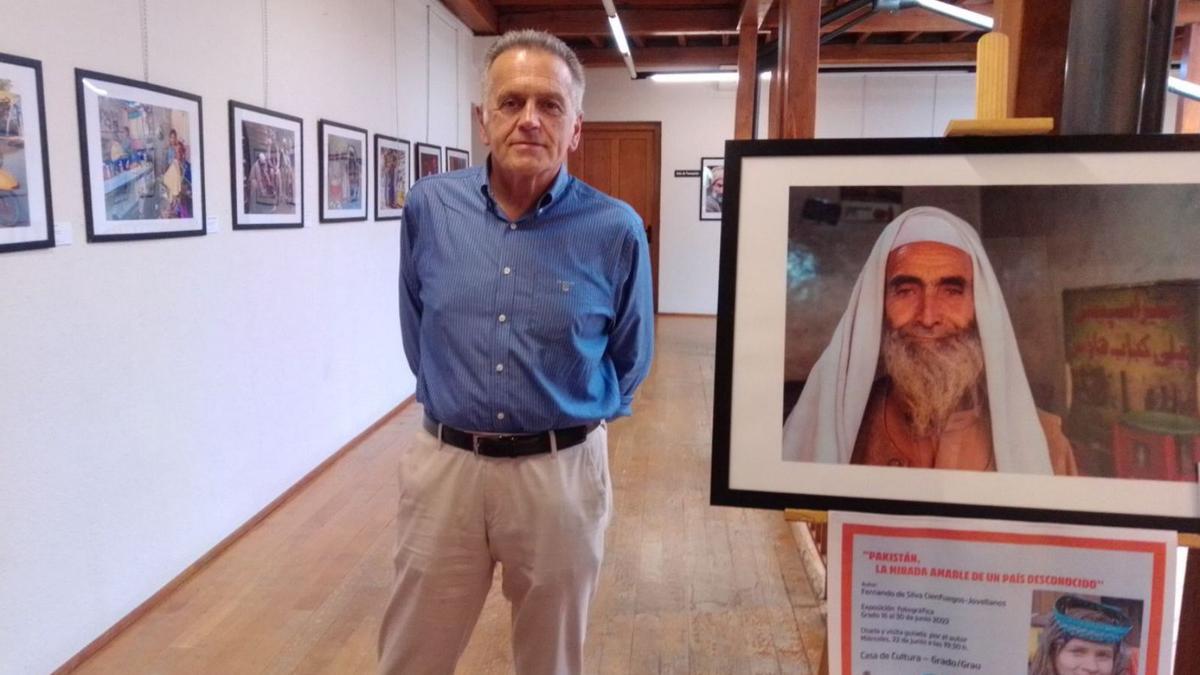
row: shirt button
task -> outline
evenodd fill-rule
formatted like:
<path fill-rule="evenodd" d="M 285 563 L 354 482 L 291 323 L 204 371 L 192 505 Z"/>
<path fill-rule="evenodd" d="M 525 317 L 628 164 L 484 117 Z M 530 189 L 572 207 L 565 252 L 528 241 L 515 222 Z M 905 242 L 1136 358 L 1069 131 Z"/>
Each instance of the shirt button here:
<path fill-rule="evenodd" d="M 516 223 L 511 223 L 510 222 L 509 227 L 512 230 L 516 230 L 518 226 L 517 225 Z"/>
<path fill-rule="evenodd" d="M 495 367 L 496 372 L 503 372 L 505 366 L 501 363 L 497 363 Z"/>
<path fill-rule="evenodd" d="M 498 412 L 496 416 L 497 420 L 501 420 L 505 419 L 505 413 L 503 412 Z"/>
<path fill-rule="evenodd" d="M 505 314 L 500 314 L 498 317 L 498 321 L 502 323 L 506 322 L 507 318 Z"/>
<path fill-rule="evenodd" d="M 507 266 L 503 268 L 503 274 L 506 275 L 510 275 L 511 273 L 511 268 Z"/>

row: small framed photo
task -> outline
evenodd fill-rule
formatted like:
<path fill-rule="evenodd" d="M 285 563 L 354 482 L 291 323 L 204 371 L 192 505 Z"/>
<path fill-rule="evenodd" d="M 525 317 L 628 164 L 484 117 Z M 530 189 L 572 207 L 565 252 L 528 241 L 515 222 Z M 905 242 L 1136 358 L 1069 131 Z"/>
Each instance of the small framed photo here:
<path fill-rule="evenodd" d="M 233 208 L 233 229 L 301 228 L 304 223 L 303 192 L 303 123 L 300 118 L 230 100 L 229 111 L 232 204 Z"/>
<path fill-rule="evenodd" d="M 449 147 L 445 147 L 445 162 L 447 171 L 456 171 L 468 168 L 470 165 L 470 152 L 465 150 Z"/>
<path fill-rule="evenodd" d="M 411 147 L 408 140 L 375 134 L 375 211 L 374 216 L 376 221 L 398 219 L 402 217 L 409 184 L 409 166 Z"/>
<path fill-rule="evenodd" d="M 320 222 L 325 223 L 367 220 L 366 198 L 367 186 L 365 161 L 368 133 L 363 129 L 322 119 L 318 123 Z"/>
<path fill-rule="evenodd" d="M 724 191 L 724 158 L 718 157 L 704 157 L 701 161 L 700 219 L 701 220 L 721 220 Z"/>
<path fill-rule="evenodd" d="M 76 87 L 88 242 L 116 241 L 205 235 L 205 212 L 201 97 L 196 95 L 123 77 L 76 69 Z"/>
<path fill-rule="evenodd" d="M 415 176 L 417 180 L 430 175 L 436 174 L 441 172 L 441 147 L 423 143 L 416 143 L 416 155 Z"/>
<path fill-rule="evenodd" d="M 0 252 L 46 248 L 55 246 L 51 200 L 43 87 L 40 61 L 0 53 Z"/>

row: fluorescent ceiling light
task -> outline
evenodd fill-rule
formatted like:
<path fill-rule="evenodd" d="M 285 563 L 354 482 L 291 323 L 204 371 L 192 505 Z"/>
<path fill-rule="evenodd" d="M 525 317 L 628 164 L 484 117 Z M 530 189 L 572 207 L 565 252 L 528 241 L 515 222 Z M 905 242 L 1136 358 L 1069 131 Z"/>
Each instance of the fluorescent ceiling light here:
<path fill-rule="evenodd" d="M 1200 85 L 1181 78 L 1172 76 L 1168 78 L 1168 90 L 1178 95 L 1194 100 L 1200 101 Z"/>
<path fill-rule="evenodd" d="M 622 25 L 618 16 L 614 14 L 607 17 L 611 30 L 618 49 L 621 54 L 629 54 L 630 51 Z"/>
<path fill-rule="evenodd" d="M 994 20 L 986 15 L 968 10 L 939 0 L 913 0 L 915 4 L 934 12 L 960 20 L 983 29 L 992 30 L 994 26 Z"/>
<path fill-rule="evenodd" d="M 650 75 L 649 79 L 657 82 L 674 83 L 731 82 L 737 82 L 739 78 L 737 72 L 691 72 L 687 73 L 663 73 Z"/>

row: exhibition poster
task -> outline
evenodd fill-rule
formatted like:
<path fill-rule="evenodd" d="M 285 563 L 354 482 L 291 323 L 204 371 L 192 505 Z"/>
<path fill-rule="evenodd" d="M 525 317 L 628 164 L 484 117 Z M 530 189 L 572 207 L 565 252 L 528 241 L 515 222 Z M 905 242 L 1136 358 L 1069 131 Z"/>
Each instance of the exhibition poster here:
<path fill-rule="evenodd" d="M 828 611 L 830 674 L 949 675 L 960 673 L 1093 673 L 1107 675 L 1167 675 L 1171 668 L 1176 532 L 982 520 L 886 516 L 845 512 L 830 512 L 828 548 Z"/>

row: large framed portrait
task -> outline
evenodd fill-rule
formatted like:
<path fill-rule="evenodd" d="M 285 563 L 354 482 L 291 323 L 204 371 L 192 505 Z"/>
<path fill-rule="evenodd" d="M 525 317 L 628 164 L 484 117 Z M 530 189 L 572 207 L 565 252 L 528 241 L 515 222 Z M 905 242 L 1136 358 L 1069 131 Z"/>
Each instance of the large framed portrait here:
<path fill-rule="evenodd" d="M 410 144 L 407 140 L 375 134 L 375 211 L 374 216 L 376 221 L 400 219 L 403 214 L 409 183 Z"/>
<path fill-rule="evenodd" d="M 426 176 L 433 175 L 441 172 L 441 149 L 439 146 L 416 142 L 415 171 L 415 177 L 418 180 Z"/>
<path fill-rule="evenodd" d="M 231 200 L 233 215 L 233 229 L 256 229 L 299 228 L 304 226 L 303 153 L 303 122 L 301 118 L 230 100 L 229 104 Z"/>
<path fill-rule="evenodd" d="M 449 147 L 445 147 L 445 165 L 447 171 L 454 171 L 466 169 L 470 166 L 470 151 Z"/>
<path fill-rule="evenodd" d="M 717 504 L 1019 519 L 1200 531 L 1197 466 L 1200 461 L 1200 195 L 1200 139 L 1185 136 L 910 139 L 814 141 L 730 141 L 726 153 L 729 183 L 723 216 L 713 446 L 712 501 Z"/>
<path fill-rule="evenodd" d="M 40 61 L 0 53 L 0 252 L 47 248 L 55 245 L 50 187 L 44 97 Z"/>
<path fill-rule="evenodd" d="M 76 87 L 88 242 L 116 241 L 202 235 L 206 233 L 205 218 L 202 119 L 200 96 L 135 80 L 76 69 Z"/>
<path fill-rule="evenodd" d="M 320 222 L 325 223 L 367 220 L 367 211 L 366 151 L 369 135 L 364 129 L 322 119 L 318 123 L 319 180 Z"/>
<path fill-rule="evenodd" d="M 724 158 L 716 157 L 703 157 L 701 161 L 700 220 L 721 220 L 725 181 Z"/>

